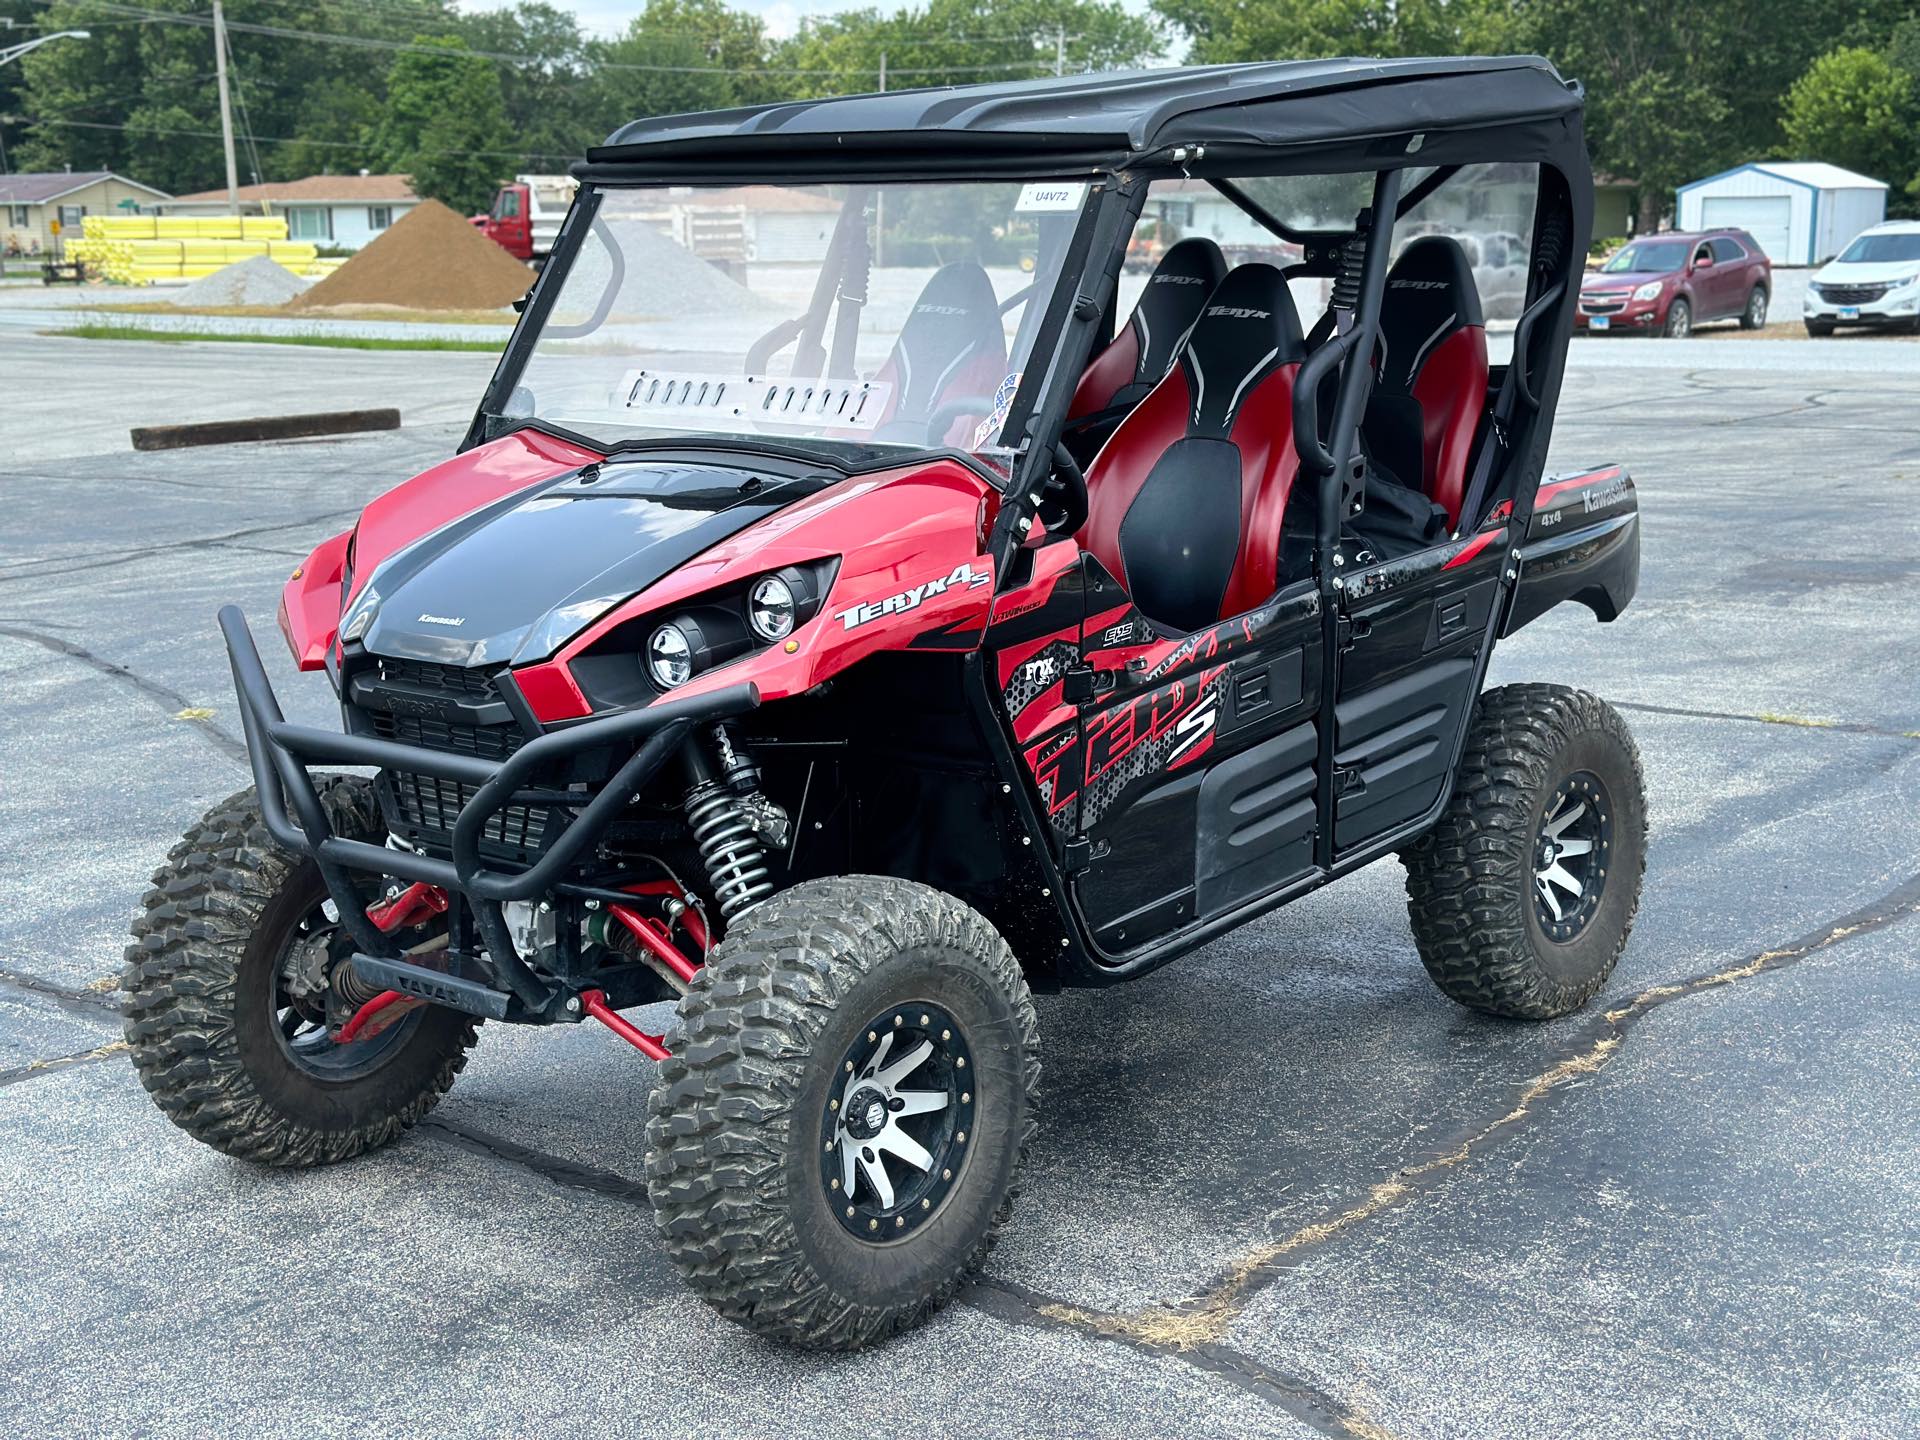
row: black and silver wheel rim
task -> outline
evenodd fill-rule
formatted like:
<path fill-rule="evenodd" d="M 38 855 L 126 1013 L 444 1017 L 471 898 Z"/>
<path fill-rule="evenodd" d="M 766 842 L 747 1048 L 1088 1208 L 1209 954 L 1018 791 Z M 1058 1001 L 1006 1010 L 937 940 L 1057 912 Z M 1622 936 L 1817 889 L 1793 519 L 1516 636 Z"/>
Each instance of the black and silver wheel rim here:
<path fill-rule="evenodd" d="M 1583 770 L 1566 777 L 1547 800 L 1533 847 L 1533 896 L 1536 918 L 1544 935 L 1557 943 L 1574 941 L 1592 921 L 1605 887 L 1612 837 L 1613 805 L 1604 783 L 1592 772 Z"/>
<path fill-rule="evenodd" d="M 973 1117 L 977 1111 L 974 1062 L 963 1031 L 947 1010 L 924 1001 L 887 1009 L 871 1019 L 837 1062 L 820 1128 L 821 1182 L 833 1214 L 845 1230 L 867 1243 L 885 1243 L 906 1237 L 934 1216 L 957 1183 L 972 1145 Z"/>
<path fill-rule="evenodd" d="M 301 976 L 340 963 L 345 946 L 337 923 L 327 912 L 329 901 L 315 905 L 286 931 L 275 950 L 273 985 L 269 993 L 269 1022 L 282 1054 L 300 1072 L 320 1081 L 343 1082 L 359 1079 L 379 1068 L 396 1054 L 420 1021 L 420 1014 L 410 1014 L 376 1034 L 341 1045 L 333 1040 L 328 1029 L 324 992 L 313 991 L 310 980 L 303 986 Z"/>

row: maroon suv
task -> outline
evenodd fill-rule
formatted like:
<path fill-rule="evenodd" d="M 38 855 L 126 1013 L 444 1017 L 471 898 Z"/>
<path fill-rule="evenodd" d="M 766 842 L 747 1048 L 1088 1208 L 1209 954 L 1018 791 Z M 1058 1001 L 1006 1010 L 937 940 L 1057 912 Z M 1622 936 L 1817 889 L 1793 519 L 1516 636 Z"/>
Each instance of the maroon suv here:
<path fill-rule="evenodd" d="M 1624 331 L 1684 338 L 1700 322 L 1737 318 L 1742 328 L 1757 329 L 1764 325 L 1771 288 L 1771 264 L 1757 242 L 1744 230 L 1725 229 L 1698 233 L 1665 233 L 1634 239 L 1583 279 L 1576 328 L 1583 332 Z"/>

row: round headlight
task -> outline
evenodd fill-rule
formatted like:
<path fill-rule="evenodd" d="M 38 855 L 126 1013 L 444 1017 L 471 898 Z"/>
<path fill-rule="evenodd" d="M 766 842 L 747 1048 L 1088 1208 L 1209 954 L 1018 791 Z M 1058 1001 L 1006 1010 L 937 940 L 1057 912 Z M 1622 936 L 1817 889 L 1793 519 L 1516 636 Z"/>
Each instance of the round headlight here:
<path fill-rule="evenodd" d="M 693 651 L 687 635 L 677 623 L 666 623 L 654 630 L 647 644 L 647 662 L 651 679 L 663 689 L 671 689 L 686 683 L 693 675 Z"/>
<path fill-rule="evenodd" d="M 750 589 L 748 605 L 748 618 L 752 629 L 760 639 L 770 642 L 782 640 L 794 630 L 796 615 L 796 601 L 790 586 L 776 574 L 760 578 Z"/>

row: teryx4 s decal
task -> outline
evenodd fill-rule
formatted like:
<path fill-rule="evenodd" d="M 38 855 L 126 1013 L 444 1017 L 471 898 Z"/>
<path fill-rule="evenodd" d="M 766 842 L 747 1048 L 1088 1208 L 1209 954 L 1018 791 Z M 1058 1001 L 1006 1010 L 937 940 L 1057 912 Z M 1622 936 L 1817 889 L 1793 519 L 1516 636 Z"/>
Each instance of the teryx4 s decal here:
<path fill-rule="evenodd" d="M 889 615 L 907 612 L 917 608 L 928 599 L 956 587 L 978 588 L 991 582 L 991 569 L 983 565 L 977 567 L 971 562 L 963 562 L 945 576 L 930 579 L 908 589 L 872 602 L 862 603 L 834 613 L 848 631 Z"/>

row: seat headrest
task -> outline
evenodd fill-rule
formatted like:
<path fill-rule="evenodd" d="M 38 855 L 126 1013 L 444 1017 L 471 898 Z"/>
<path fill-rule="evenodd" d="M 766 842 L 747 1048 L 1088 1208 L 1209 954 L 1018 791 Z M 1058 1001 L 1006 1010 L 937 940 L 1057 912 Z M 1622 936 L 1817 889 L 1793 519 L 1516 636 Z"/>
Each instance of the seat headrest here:
<path fill-rule="evenodd" d="M 1380 322 L 1386 354 L 1380 377 L 1391 387 L 1410 389 L 1421 365 L 1441 338 L 1462 327 L 1484 327 L 1483 312 L 1471 266 L 1460 242 L 1451 236 L 1429 235 L 1412 240 L 1389 270 Z"/>
<path fill-rule="evenodd" d="M 1285 277 L 1272 265 L 1253 263 L 1234 268 L 1217 286 L 1194 323 L 1180 359 L 1193 401 L 1188 433 L 1224 436 L 1230 431 L 1241 401 L 1273 370 L 1305 359 L 1305 344 Z"/>
<path fill-rule="evenodd" d="M 990 352 L 1003 345 L 997 298 L 986 271 L 974 261 L 947 263 L 928 280 L 900 332 L 895 349 L 901 371 L 899 381 L 904 392 L 897 407 L 901 413 L 913 413 L 928 407 L 957 363 L 983 351 Z"/>
<path fill-rule="evenodd" d="M 1188 237 L 1169 248 L 1150 276 L 1135 307 L 1134 320 L 1139 333 L 1139 353 L 1134 380 L 1154 384 L 1170 369 L 1175 351 L 1200 312 L 1201 306 L 1225 276 L 1228 268 L 1219 246 L 1209 237 Z"/>

